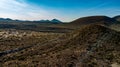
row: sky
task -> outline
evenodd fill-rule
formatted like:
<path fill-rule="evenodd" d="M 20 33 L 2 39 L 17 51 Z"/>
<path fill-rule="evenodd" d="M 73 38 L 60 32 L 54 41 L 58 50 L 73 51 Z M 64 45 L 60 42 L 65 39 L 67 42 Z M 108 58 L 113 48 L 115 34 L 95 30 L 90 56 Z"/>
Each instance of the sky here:
<path fill-rule="evenodd" d="M 120 15 L 120 0 L 0 0 L 0 18 L 9 18 L 13 19 L 28 20 L 40 20 L 45 19 L 46 21 L 46 19 L 50 20 L 55 18 L 65 22 L 69 22 L 78 18 L 88 16 L 100 15 L 104 15 L 112 17 L 118 15 Z"/>

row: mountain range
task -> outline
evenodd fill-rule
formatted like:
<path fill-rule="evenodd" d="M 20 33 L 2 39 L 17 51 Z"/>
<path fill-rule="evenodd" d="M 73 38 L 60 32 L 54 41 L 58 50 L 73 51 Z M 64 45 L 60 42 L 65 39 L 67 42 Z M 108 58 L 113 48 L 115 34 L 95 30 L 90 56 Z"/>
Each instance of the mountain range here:
<path fill-rule="evenodd" d="M 8 18 L 4 19 L 6 18 L 0 18 L 0 28 L 3 29 L 12 29 L 27 30 L 40 31 L 44 31 L 49 32 L 47 31 L 51 32 L 49 31 L 54 32 L 52 31 L 56 32 L 55 31 L 59 32 L 59 31 L 63 32 L 61 31 L 65 32 L 70 31 L 74 29 L 79 28 L 84 25 L 95 24 L 103 25 L 111 28 L 115 30 L 120 31 L 120 23 L 118 19 L 119 19 L 119 15 L 117 16 L 116 16 L 112 18 L 111 18 L 107 16 L 91 16 L 79 18 L 73 21 L 68 23 L 64 23 L 59 20 L 55 19 L 51 20 L 47 20 L 31 21 L 15 20 L 13 20 Z"/>
<path fill-rule="evenodd" d="M 25 20 L 27 21 L 23 20 L 15 20 L 8 18 L 0 18 L 0 22 L 33 22 L 46 23 L 61 23 L 63 22 L 57 19 L 47 20 L 41 20 L 31 21 Z"/>

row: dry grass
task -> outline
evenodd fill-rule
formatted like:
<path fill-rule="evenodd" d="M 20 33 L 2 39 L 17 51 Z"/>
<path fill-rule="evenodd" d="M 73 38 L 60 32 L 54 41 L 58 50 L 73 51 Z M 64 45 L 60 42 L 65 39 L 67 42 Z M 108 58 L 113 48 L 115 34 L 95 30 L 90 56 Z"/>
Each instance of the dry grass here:
<path fill-rule="evenodd" d="M 120 51 L 119 53 L 120 45 L 120 37 L 119 32 L 114 31 L 109 29 L 102 26 L 96 25 L 88 25 L 81 28 L 81 29 L 68 34 L 60 35 L 62 34 L 52 34 L 51 36 L 49 32 L 49 34 L 39 38 L 37 37 L 38 39 L 35 38 L 36 36 L 31 40 L 33 42 L 29 42 L 30 41 L 28 37 L 28 43 L 32 43 L 33 44 L 36 42 L 36 44 L 40 44 L 29 48 L 16 53 L 5 55 L 7 56 L 0 57 L 0 63 L 2 66 L 17 67 L 72 67 L 76 66 L 81 67 L 98 67 L 103 66 L 107 67 L 111 64 L 115 62 L 120 63 Z M 90 47 L 94 44 L 98 42 L 97 41 L 106 33 L 112 34 L 111 35 L 111 37 L 109 39 L 103 40 L 102 46 L 100 47 L 95 47 L 95 49 L 94 54 L 88 55 L 88 57 L 86 53 L 88 50 L 86 49 L 90 48 L 91 49 L 94 47 Z M 81 62 L 82 59 L 85 62 Z M 82 55 L 86 54 L 85 55 L 85 56 Z M 40 43 L 43 42 L 45 43 Z M 35 41 L 37 40 L 37 42 Z M 86 55 L 86 59 L 85 57 Z"/>

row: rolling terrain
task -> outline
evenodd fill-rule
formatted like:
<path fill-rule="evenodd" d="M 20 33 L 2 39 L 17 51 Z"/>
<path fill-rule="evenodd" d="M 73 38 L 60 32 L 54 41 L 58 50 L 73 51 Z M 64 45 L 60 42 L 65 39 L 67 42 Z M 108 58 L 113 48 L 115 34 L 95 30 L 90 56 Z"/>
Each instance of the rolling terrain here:
<path fill-rule="evenodd" d="M 111 67 L 120 66 L 120 34 L 119 30 L 120 30 L 118 27 L 119 23 L 120 22 L 115 19 L 104 16 L 92 16 L 88 17 L 84 17 L 76 20 L 69 23 L 61 23 L 57 24 L 51 23 L 45 23 L 31 22 L 27 22 L 21 23 L 23 22 L 15 23 L 17 22 L 5 23 L 1 22 L 0 25 L 0 67 Z"/>
<path fill-rule="evenodd" d="M 0 23 L 0 29 L 10 29 L 23 30 L 27 30 L 41 32 L 49 32 L 62 33 L 60 32 L 64 33 L 69 32 L 76 29 L 79 29 L 81 26 L 91 24 L 97 24 L 107 26 L 111 28 L 119 30 L 118 29 L 119 25 L 119 21 L 116 19 L 120 16 L 116 16 L 112 18 L 105 16 L 91 16 L 87 17 L 83 17 L 75 20 L 68 23 L 65 23 L 60 21 L 56 19 L 50 20 L 52 21 L 48 20 L 32 21 L 26 21 L 18 20 L 14 20 L 7 18 L 8 19 L 1 18 Z M 20 22 L 15 22 L 18 21 Z"/>
<path fill-rule="evenodd" d="M 52 39 L 45 43 L 42 43 L 38 42 L 39 45 L 35 45 L 31 47 L 27 48 L 16 53 L 6 55 L 2 57 L 1 58 L 1 65 L 6 66 L 8 65 L 12 67 L 13 66 L 32 66 L 49 67 L 99 67 L 108 67 L 112 65 L 114 63 L 120 63 L 120 51 L 119 53 L 120 45 L 120 33 L 110 29 L 103 26 L 97 25 L 87 25 L 83 27 L 82 28 L 77 30 L 70 33 L 64 34 L 57 38 L 52 40 Z"/>

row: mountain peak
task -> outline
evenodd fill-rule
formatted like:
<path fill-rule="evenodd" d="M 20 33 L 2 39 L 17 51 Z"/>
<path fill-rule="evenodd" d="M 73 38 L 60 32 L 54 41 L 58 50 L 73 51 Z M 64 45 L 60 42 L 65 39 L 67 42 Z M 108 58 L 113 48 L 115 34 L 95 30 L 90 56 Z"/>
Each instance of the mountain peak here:
<path fill-rule="evenodd" d="M 61 23 L 61 21 L 57 19 L 52 19 L 51 22 L 54 22 Z"/>

